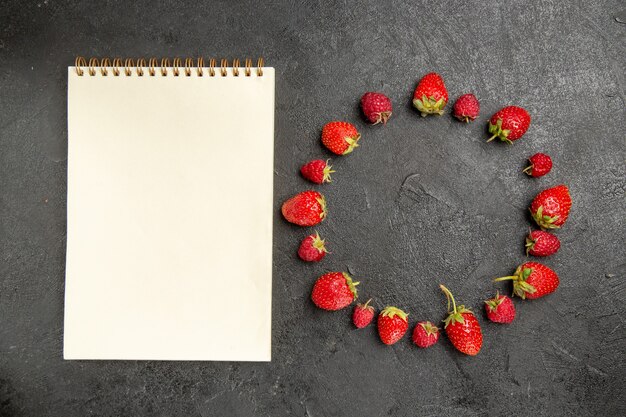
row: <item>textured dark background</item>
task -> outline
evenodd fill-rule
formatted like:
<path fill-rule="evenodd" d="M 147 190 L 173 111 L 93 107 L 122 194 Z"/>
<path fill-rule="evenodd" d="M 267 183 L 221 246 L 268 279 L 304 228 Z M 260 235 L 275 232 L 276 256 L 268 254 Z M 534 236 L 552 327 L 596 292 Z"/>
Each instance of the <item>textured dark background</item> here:
<path fill-rule="evenodd" d="M 371 416 L 526 415 L 557 416 L 626 415 L 625 234 L 626 144 L 624 59 L 626 7 L 620 0 L 581 1 L 363 2 L 232 2 L 130 1 L 66 2 L 45 0 L 0 2 L 0 416 L 16 416 Z M 62 360 L 66 187 L 66 68 L 76 56 L 195 56 L 199 55 L 232 58 L 262 55 L 277 69 L 273 334 L 272 363 L 95 362 Z M 442 320 L 446 303 L 436 284 L 446 283 L 462 302 L 479 312 L 485 336 L 484 348 L 475 359 L 459 355 L 445 339 L 429 350 L 417 350 L 407 337 L 391 348 L 381 345 L 373 328 L 354 330 L 347 311 L 328 313 L 316 310 L 308 299 L 315 276 L 329 270 L 349 270 L 361 283 L 362 300 L 374 296 L 377 309 L 391 303 L 409 311 L 411 324 L 420 319 Z M 569 184 L 574 202 L 569 222 L 558 233 L 563 245 L 559 253 L 544 262 L 557 271 L 563 282 L 556 293 L 539 301 L 517 302 L 518 318 L 510 327 L 488 324 L 483 316 L 481 301 L 496 292 L 490 278 L 510 273 L 524 259 L 523 238 L 529 227 L 528 204 L 539 190 L 560 183 Z M 321 264 L 305 265 L 294 257 L 298 242 L 309 231 L 289 225 L 278 216 L 281 202 L 292 194 L 310 187 L 298 174 L 299 165 L 311 158 L 329 156 L 318 143 L 321 126 L 332 119 L 352 120 L 363 133 L 362 145 L 349 157 L 335 159 L 335 183 L 321 187 L 329 202 L 329 217 L 319 228 L 333 252 Z M 422 119 L 409 105 L 416 80 L 432 69 L 443 73 L 451 98 L 472 91 L 481 99 L 482 117 L 468 126 L 447 116 Z M 525 138 L 512 146 L 486 142 L 486 117 L 506 104 L 523 105 L 534 118 Z M 367 90 L 382 90 L 394 100 L 395 112 L 388 126 L 366 126 L 358 113 L 358 97 Z M 548 176 L 534 181 L 521 173 L 526 158 L 539 150 L 552 154 L 556 166 Z"/>

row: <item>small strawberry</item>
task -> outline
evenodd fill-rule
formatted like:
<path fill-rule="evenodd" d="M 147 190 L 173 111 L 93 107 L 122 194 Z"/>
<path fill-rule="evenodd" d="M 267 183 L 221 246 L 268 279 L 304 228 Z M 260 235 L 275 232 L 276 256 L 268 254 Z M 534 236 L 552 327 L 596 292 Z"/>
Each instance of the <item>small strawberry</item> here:
<path fill-rule="evenodd" d="M 477 355 L 481 349 L 483 338 L 480 325 L 472 312 L 461 305 L 457 307 L 452 293 L 444 286 L 440 284 L 440 288 L 445 294 L 448 301 L 449 316 L 444 320 L 445 325 L 444 328 L 449 339 L 455 348 L 461 352 L 468 355 L 473 356 Z M 450 312 L 450 303 L 454 308 Z"/>
<path fill-rule="evenodd" d="M 467 123 L 474 120 L 478 117 L 480 110 L 480 105 L 477 99 L 474 94 L 464 94 L 458 98 L 453 107 L 453 114 L 458 120 L 463 121 Z"/>
<path fill-rule="evenodd" d="M 347 122 L 335 121 L 326 124 L 322 130 L 322 143 L 332 152 L 338 155 L 346 155 L 353 151 L 358 145 L 358 141 L 361 136 L 358 132 L 355 126 Z"/>
<path fill-rule="evenodd" d="M 326 255 L 327 251 L 325 247 L 325 241 L 321 239 L 319 234 L 317 231 L 316 233 L 308 236 L 303 239 L 301 243 L 298 251 L 298 255 L 303 261 L 310 262 L 317 262 L 323 259 Z"/>
<path fill-rule="evenodd" d="M 558 237 L 548 232 L 540 230 L 530 231 L 526 239 L 526 253 L 533 256 L 542 257 L 553 255 L 560 249 L 560 242 Z"/>
<path fill-rule="evenodd" d="M 526 262 L 518 267 L 513 275 L 495 279 L 495 282 L 509 280 L 513 280 L 513 293 L 523 299 L 534 299 L 542 297 L 555 291 L 559 284 L 559 277 L 553 270 L 542 264 L 535 262 Z"/>
<path fill-rule="evenodd" d="M 429 347 L 433 345 L 438 341 L 439 335 L 439 331 L 438 327 L 434 326 L 430 321 L 421 321 L 416 324 L 412 336 L 412 340 L 414 344 L 421 348 L 425 348 Z"/>
<path fill-rule="evenodd" d="M 546 154 L 541 153 L 537 153 L 529 158 L 530 165 L 523 170 L 523 172 L 533 177 L 541 177 L 549 173 L 552 168 L 552 161 L 550 156 Z"/>
<path fill-rule="evenodd" d="M 355 326 L 360 329 L 365 327 L 369 325 L 373 319 L 374 315 L 374 308 L 369 305 L 371 298 L 364 304 L 357 304 L 354 309 L 352 319 Z"/>
<path fill-rule="evenodd" d="M 433 72 L 426 75 L 420 80 L 414 92 L 413 101 L 414 107 L 418 109 L 423 117 L 427 116 L 429 114 L 435 114 L 439 115 L 443 114 L 443 110 L 448 101 L 448 93 L 443 80 L 439 74 Z"/>
<path fill-rule="evenodd" d="M 311 298 L 314 304 L 321 309 L 333 311 L 343 309 L 353 302 L 357 297 L 357 292 L 356 287 L 359 283 L 353 282 L 350 276 L 344 272 L 331 272 L 320 276 L 315 283 L 312 291 Z"/>
<path fill-rule="evenodd" d="M 387 345 L 392 345 L 401 339 L 408 330 L 408 314 L 398 308 L 391 306 L 387 306 L 379 315 L 377 325 L 380 338 L 383 343 Z"/>
<path fill-rule="evenodd" d="M 283 203 L 281 210 L 283 215 L 287 221 L 302 226 L 313 226 L 321 222 L 326 216 L 326 202 L 324 197 L 318 192 L 310 190 L 299 193 Z"/>
<path fill-rule="evenodd" d="M 381 123 L 385 124 L 392 115 L 392 104 L 390 99 L 382 93 L 368 92 L 361 97 L 361 107 L 364 114 L 368 121 L 373 124 Z"/>
<path fill-rule="evenodd" d="M 485 301 L 485 308 L 488 319 L 493 322 L 507 324 L 511 323 L 515 319 L 516 312 L 514 304 L 511 298 L 504 295 L 499 295 L 498 291 L 495 297 Z"/>
<path fill-rule="evenodd" d="M 330 174 L 336 171 L 331 170 L 332 167 L 328 163 L 328 161 L 321 160 L 313 160 L 307 163 L 301 167 L 300 171 L 303 177 L 312 182 L 317 184 L 321 184 L 325 182 L 331 182 Z"/>
<path fill-rule="evenodd" d="M 543 229 L 551 229 L 560 228 L 567 220 L 572 204 L 572 200 L 567 186 L 563 185 L 558 186 L 541 191 L 532 201 L 530 209 L 531 214 L 536 223 Z"/>
<path fill-rule="evenodd" d="M 520 139 L 526 132 L 531 122 L 531 118 L 528 112 L 523 108 L 515 106 L 509 106 L 501 109 L 492 116 L 489 122 L 489 133 L 494 135 L 487 141 L 489 142 L 497 137 L 501 140 L 510 144 L 514 141 Z"/>

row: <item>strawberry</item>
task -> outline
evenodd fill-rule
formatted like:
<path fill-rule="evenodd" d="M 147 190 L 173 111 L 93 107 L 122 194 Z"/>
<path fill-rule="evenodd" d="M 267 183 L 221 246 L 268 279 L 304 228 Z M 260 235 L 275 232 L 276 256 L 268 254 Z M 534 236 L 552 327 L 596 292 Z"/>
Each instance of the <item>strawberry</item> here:
<path fill-rule="evenodd" d="M 412 340 L 414 344 L 421 348 L 425 348 L 429 347 L 433 345 L 438 341 L 439 335 L 439 331 L 438 327 L 434 326 L 430 321 L 421 321 L 416 324 L 412 336 Z"/>
<path fill-rule="evenodd" d="M 369 325 L 373 319 L 374 315 L 374 308 L 369 305 L 371 298 L 364 304 L 357 304 L 354 309 L 352 319 L 355 326 L 360 329 L 365 327 Z"/>
<path fill-rule="evenodd" d="M 383 343 L 387 345 L 392 345 L 401 339 L 408 330 L 408 319 L 407 321 L 408 314 L 398 308 L 391 306 L 387 306 L 379 315 L 377 325 L 380 338 Z"/>
<path fill-rule="evenodd" d="M 523 170 L 523 172 L 533 177 L 540 177 L 545 175 L 551 171 L 552 167 L 552 161 L 549 155 L 541 153 L 537 153 L 529 158 L 530 165 Z"/>
<path fill-rule="evenodd" d="M 322 130 L 322 143 L 332 152 L 338 155 L 346 155 L 353 151 L 358 145 L 358 141 L 361 136 L 358 132 L 355 126 L 347 122 L 337 121 L 333 121 L 325 125 Z"/>
<path fill-rule="evenodd" d="M 351 277 L 346 272 L 331 272 L 320 276 L 315 283 L 312 291 L 311 298 L 314 304 L 321 309 L 333 311 L 343 309 L 353 302 L 357 297 L 357 292 L 356 287 L 359 283 L 353 282 Z"/>
<path fill-rule="evenodd" d="M 457 307 L 452 293 L 444 286 L 440 284 L 440 288 L 445 294 L 448 301 L 449 316 L 444 320 L 445 325 L 444 328 L 449 339 L 455 348 L 461 352 L 468 355 L 473 356 L 477 355 L 481 349 L 483 338 L 480 325 L 473 313 L 462 305 Z M 450 306 L 451 302 L 453 307 L 453 311 L 450 311 Z"/>
<path fill-rule="evenodd" d="M 318 192 L 310 190 L 299 193 L 283 203 L 281 210 L 283 215 L 287 221 L 302 226 L 313 226 L 321 222 L 326 216 L 326 202 L 324 197 Z"/>
<path fill-rule="evenodd" d="M 485 308 L 488 319 L 493 322 L 507 324 L 511 323 L 515 319 L 516 312 L 514 304 L 511 298 L 504 295 L 499 295 L 498 291 L 495 297 L 485 301 Z"/>
<path fill-rule="evenodd" d="M 464 94 L 458 98 L 453 107 L 453 114 L 458 120 L 463 121 L 467 123 L 474 120 L 478 117 L 480 110 L 480 105 L 475 95 L 471 94 Z"/>
<path fill-rule="evenodd" d="M 361 107 L 364 114 L 368 121 L 373 124 L 381 123 L 385 124 L 392 115 L 392 104 L 390 99 L 382 93 L 372 92 L 366 92 L 361 99 Z"/>
<path fill-rule="evenodd" d="M 330 174 L 336 171 L 331 170 L 332 167 L 328 163 L 328 161 L 321 160 L 313 160 L 305 164 L 301 167 L 300 171 L 303 177 L 312 182 L 317 184 L 321 184 L 325 182 L 331 182 Z"/>
<path fill-rule="evenodd" d="M 487 141 L 489 142 L 493 140 L 497 137 L 501 140 L 510 144 L 514 141 L 520 139 L 526 132 L 531 122 L 531 118 L 528 112 L 523 108 L 515 106 L 509 106 L 501 109 L 492 116 L 489 122 L 489 133 L 494 135 Z"/>
<path fill-rule="evenodd" d="M 559 284 L 559 277 L 553 270 L 542 264 L 535 262 L 526 262 L 518 267 L 513 275 L 495 279 L 494 281 L 498 281 L 513 280 L 513 293 L 523 299 L 534 299 L 542 297 L 555 291 Z"/>
<path fill-rule="evenodd" d="M 448 93 L 443 80 L 439 74 L 433 72 L 426 75 L 420 80 L 414 92 L 413 101 L 414 107 L 418 109 L 423 117 L 427 116 L 429 114 L 435 114 L 439 115 L 443 114 L 443 109 L 448 101 Z"/>
<path fill-rule="evenodd" d="M 325 247 L 325 241 L 321 239 L 319 234 L 317 231 L 316 233 L 308 236 L 303 239 L 301 243 L 298 251 L 298 255 L 303 261 L 310 262 L 317 262 L 323 259 L 326 255 L 327 251 Z"/>
<path fill-rule="evenodd" d="M 530 209 L 531 214 L 536 223 L 543 229 L 551 229 L 560 228 L 566 222 L 571 208 L 572 202 L 568 188 L 564 185 L 558 185 L 558 186 L 541 191 L 532 201 Z"/>
<path fill-rule="evenodd" d="M 539 230 L 529 232 L 529 234 L 526 238 L 526 253 L 533 256 L 542 257 L 553 255 L 560 249 L 560 242 L 558 237 L 548 232 Z"/>

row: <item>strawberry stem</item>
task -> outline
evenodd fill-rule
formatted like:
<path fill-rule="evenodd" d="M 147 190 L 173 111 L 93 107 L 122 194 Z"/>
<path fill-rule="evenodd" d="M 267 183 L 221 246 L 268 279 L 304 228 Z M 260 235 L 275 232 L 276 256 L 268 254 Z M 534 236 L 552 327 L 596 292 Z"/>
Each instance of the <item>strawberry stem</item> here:
<path fill-rule="evenodd" d="M 367 308 L 369 304 L 372 300 L 372 298 L 370 298 L 363 306 L 363 308 Z"/>
<path fill-rule="evenodd" d="M 457 309 L 455 301 L 453 296 L 451 292 L 444 285 L 440 284 L 440 289 L 443 291 L 447 298 L 448 304 L 448 310 L 450 310 L 450 301 L 452 302 L 453 308 L 453 313 L 455 314 L 457 313 Z"/>
<path fill-rule="evenodd" d="M 494 140 L 494 139 L 499 135 L 495 134 L 486 141 L 489 142 L 490 142 Z"/>
<path fill-rule="evenodd" d="M 494 279 L 494 282 L 496 282 L 508 280 L 518 280 L 519 278 L 519 277 L 515 275 L 513 276 L 507 276 Z"/>

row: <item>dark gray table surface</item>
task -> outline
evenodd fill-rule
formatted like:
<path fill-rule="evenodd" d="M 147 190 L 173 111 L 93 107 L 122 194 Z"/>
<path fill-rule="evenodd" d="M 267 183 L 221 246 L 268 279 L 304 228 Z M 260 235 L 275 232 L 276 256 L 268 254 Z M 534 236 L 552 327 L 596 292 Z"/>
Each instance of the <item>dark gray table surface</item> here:
<path fill-rule="evenodd" d="M 625 47 L 624 3 L 618 0 L 580 1 L 482 1 L 454 2 L 396 1 L 197 2 L 109 1 L 89 2 L 42 0 L 38 2 L 2 1 L 0 8 L 0 416 L 442 416 L 525 415 L 558 416 L 626 415 L 626 327 L 625 192 L 626 188 Z M 66 68 L 77 56 L 201 56 L 232 58 L 263 56 L 276 70 L 275 199 L 272 363 L 64 361 L 62 355 L 67 143 L 66 104 Z M 418 319 L 442 320 L 447 306 L 437 284 L 446 283 L 466 305 L 477 311 L 486 338 L 481 353 L 472 359 L 456 352 L 444 337 L 433 349 L 418 350 L 407 337 L 391 348 L 379 343 L 374 325 L 361 331 L 352 328 L 349 309 L 331 314 L 316 309 L 308 299 L 315 277 L 329 270 L 349 270 L 361 283 L 361 299 L 373 298 L 377 309 L 389 304 L 407 309 L 412 326 Z M 574 201 L 570 219 L 559 233 L 563 249 L 544 262 L 559 273 L 562 283 L 557 292 L 543 299 L 517 303 L 518 317 L 510 327 L 487 323 L 481 301 L 496 292 L 490 278 L 508 274 L 525 259 L 522 240 L 530 225 L 527 207 L 537 191 L 561 183 L 569 185 Z M 299 165 L 312 158 L 330 156 L 318 143 L 322 124 L 334 119 L 353 121 L 363 134 L 361 145 L 350 157 L 334 158 L 335 182 L 319 187 L 328 199 L 329 217 L 318 229 L 333 251 L 321 264 L 301 264 L 294 253 L 306 230 L 289 225 L 279 216 L 280 203 L 290 195 L 311 187 L 298 174 Z M 478 122 L 466 126 L 449 116 L 421 118 L 410 102 L 417 79 L 431 70 L 443 73 L 451 98 L 472 91 L 481 99 L 482 115 Z M 527 135 L 512 146 L 485 142 L 487 117 L 508 103 L 525 106 L 534 118 Z M 359 113 L 358 99 L 369 90 L 385 91 L 394 101 L 394 113 L 388 126 L 366 126 Z M 546 177 L 532 180 L 521 173 L 527 157 L 540 150 L 554 156 L 554 170 Z"/>

